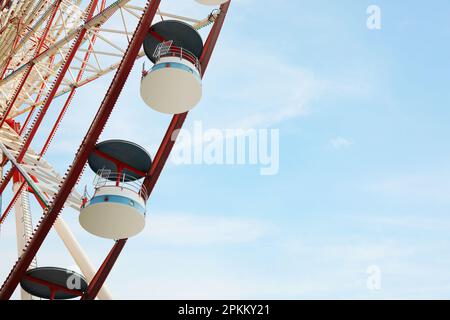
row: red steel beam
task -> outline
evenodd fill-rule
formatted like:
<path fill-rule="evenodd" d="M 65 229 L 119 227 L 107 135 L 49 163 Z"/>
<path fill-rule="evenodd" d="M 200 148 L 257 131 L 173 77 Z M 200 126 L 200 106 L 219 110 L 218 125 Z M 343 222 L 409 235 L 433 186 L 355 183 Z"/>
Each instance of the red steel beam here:
<path fill-rule="evenodd" d="M 90 283 L 87 290 L 83 296 L 82 296 L 81 300 L 91 300 L 95 299 L 95 298 L 102 287 L 105 281 L 113 267 L 116 261 L 127 241 L 127 239 L 122 239 L 117 241 L 99 269 Z"/>
<path fill-rule="evenodd" d="M 158 179 L 175 143 L 176 139 L 177 131 L 182 128 L 184 122 L 187 116 L 188 112 L 180 114 L 174 115 L 158 150 L 155 156 L 155 158 L 148 174 L 143 183 L 143 191 L 147 192 L 147 197 L 151 194 Z M 231 0 L 221 5 L 220 14 L 216 20 L 207 38 L 200 60 L 202 77 L 203 77 L 207 68 L 226 17 L 231 1 Z"/>
<path fill-rule="evenodd" d="M 83 28 L 80 33 L 79 33 L 75 42 L 72 46 L 62 68 L 59 72 L 59 74 L 50 92 L 46 98 L 46 102 L 40 111 L 31 130 L 27 134 L 27 139 L 26 139 L 17 160 L 19 163 L 23 158 L 37 131 L 43 119 L 55 96 L 60 85 L 63 80 L 68 69 L 84 39 L 87 29 Z M 97 4 L 99 0 L 91 0 L 89 11 L 86 20 L 90 19 L 93 15 L 96 9 Z"/>
<path fill-rule="evenodd" d="M 60 189 L 49 208 L 44 214 L 41 221 L 23 253 L 14 266 L 0 290 L 0 300 L 5 300 L 10 298 L 34 257 L 45 239 L 53 224 L 56 220 L 68 197 L 79 178 L 87 161 L 89 155 L 94 149 L 97 141 L 118 99 L 136 59 L 149 27 L 155 16 L 161 0 L 149 0 L 137 28 L 105 97 L 77 153 L 73 162 L 68 171 Z"/>
<path fill-rule="evenodd" d="M 8 58 L 6 63 L 5 64 L 3 71 L 2 70 L 1 75 L 0 79 L 3 79 L 8 69 L 10 62 L 11 64 L 13 54 L 11 53 Z M 15 49 L 20 39 L 20 35 L 19 32 L 16 36 L 13 46 L 13 50 Z M 2 33 L 3 32 L 0 32 L 0 36 Z M 3 28 L 6 28 L 6 24 L 5 27 Z M 16 27 L 19 28 L 19 26 Z"/>
<path fill-rule="evenodd" d="M 71 47 L 61 70 L 59 70 L 58 75 L 53 85 L 51 90 L 47 96 L 44 105 L 40 110 L 31 130 L 27 133 L 25 141 L 16 159 L 20 164 L 28 149 L 48 110 L 67 71 L 77 51 L 81 45 L 84 37 L 88 29 L 83 28 L 78 35 Z M 88 14 L 84 21 L 87 21 L 92 18 L 97 6 L 98 0 L 91 0 L 88 9 Z M 0 185 L 0 194 L 3 192 L 16 170 L 12 169 L 3 180 Z"/>
<path fill-rule="evenodd" d="M 105 153 L 97 149 L 96 149 L 92 152 L 94 153 L 101 157 L 114 163 L 115 164 L 117 169 L 120 167 L 123 169 L 126 169 L 142 177 L 145 177 L 147 173 L 139 170 Z"/>
<path fill-rule="evenodd" d="M 65 114 L 76 92 L 77 88 L 75 85 L 71 90 L 59 115 L 45 143 L 40 152 L 39 157 L 43 156 L 47 150 Z M 97 32 L 92 37 L 87 51 L 85 55 L 79 72 L 76 78 L 76 84 L 80 81 L 83 75 L 88 62 L 94 45 L 97 39 Z M 105 9 L 106 0 L 102 0 L 100 7 L 100 13 Z"/>
<path fill-rule="evenodd" d="M 33 65 L 29 65 L 16 90 L 12 99 L 4 113 L 0 122 L 0 127 L 2 127 L 9 114 L 12 109 L 13 106 L 21 92 L 23 87 L 25 84 L 33 68 Z"/>
<path fill-rule="evenodd" d="M 36 57 L 29 60 L 25 63 L 24 63 L 22 67 L 24 67 L 26 66 L 34 63 L 42 57 L 46 55 L 48 55 L 48 51 L 50 49 L 43 51 L 37 56 Z M 84 21 L 84 25 L 81 27 L 87 27 L 92 24 L 92 21 L 96 18 L 104 14 L 103 10 L 102 12 L 98 12 L 96 16 Z M 14 70 L 13 69 L 12 73 L 8 75 L 8 77 L 15 76 L 16 73 L 20 72 L 21 69 L 19 68 Z M 112 4 L 107 8 L 104 10 L 109 10 L 114 4 Z"/>
<path fill-rule="evenodd" d="M 151 168 L 144 182 L 144 186 L 149 188 L 147 195 L 149 196 L 155 185 L 174 144 L 173 134 L 176 130 L 181 128 L 186 117 L 187 113 L 179 115 L 175 115 L 172 120 L 155 158 Z M 208 65 L 216 44 L 228 10 L 231 0 L 230 0 L 221 6 L 221 14 L 215 22 L 207 39 L 200 61 L 202 68 L 202 78 Z M 102 286 L 113 266 L 123 246 L 118 251 L 116 256 L 108 257 L 104 262 L 109 264 L 97 272 L 96 278 L 89 284 L 89 288 L 96 288 L 96 292 L 92 289 L 82 298 L 83 300 L 94 299 Z M 126 238 L 123 240 L 123 245 L 125 245 Z M 111 258 L 114 261 L 107 261 Z"/>
<path fill-rule="evenodd" d="M 44 92 L 45 86 L 45 82 L 43 82 L 41 86 L 38 94 L 35 99 L 35 105 L 30 109 L 26 119 L 24 122 L 20 131 L 19 133 L 20 137 L 24 131 L 27 127 L 29 122 L 31 119 L 33 114 L 36 107 L 36 105 L 39 101 Z M 48 67 L 51 68 L 55 59 L 55 56 L 52 56 L 49 60 Z M 44 79 L 44 81 L 47 81 L 49 79 L 49 75 L 47 75 Z"/>
<path fill-rule="evenodd" d="M 82 41 L 88 29 L 83 28 L 78 35 L 70 50 L 68 54 L 65 62 L 58 74 L 58 76 L 54 83 L 50 92 L 46 98 L 46 101 L 29 133 L 26 137 L 26 139 L 16 160 L 20 163 L 25 155 L 27 150 L 33 139 L 49 107 L 52 102 L 63 79 L 78 49 L 82 43 Z M 3 192 L 9 182 L 16 171 L 16 168 L 12 167 L 0 185 L 0 194 Z M 93 15 L 95 11 L 97 6 L 98 0 L 91 0 L 87 9 L 87 15 L 85 20 L 89 20 Z M 5 116 L 3 120 L 7 119 Z"/>
<path fill-rule="evenodd" d="M 21 193 L 25 185 L 26 181 L 24 181 L 21 185 L 20 187 L 14 195 L 11 201 L 1 217 L 0 218 L 0 225 L 4 222 L 9 213 L 9 212 L 12 208 L 12 207 L 17 200 Z"/>
<path fill-rule="evenodd" d="M 29 112 L 29 113 L 22 127 L 18 133 L 21 136 L 23 132 L 26 128 L 34 112 L 36 106 L 33 106 Z M 4 189 L 9 182 L 12 176 L 7 177 L 3 180 L 7 181 L 7 182 L 0 184 L 0 195 L 4 190 Z M 45 86 L 45 84 L 43 83 L 35 100 L 36 104 L 39 100 L 44 90 Z M 53 62 L 55 58 L 53 55 L 50 59 L 49 65 L 51 65 Z M 59 5 L 60 5 L 61 1 L 59 1 L 59 2 L 55 9 L 54 13 L 56 14 Z M 0 165 L 4 166 L 9 160 L 7 159 Z M 3 122 L 7 120 L 7 119 L 6 115 L 2 121 L 2 126 Z M 44 40 L 49 30 L 47 28 L 45 37 L 42 37 Z M 44 80 L 48 80 L 48 76 L 46 76 Z M 11 173 L 12 174 L 15 172 L 13 171 Z M 14 168 L 11 169 L 14 170 L 16 169 Z M 54 17 L 51 19 L 54 20 Z M 2 77 L 0 78 L 3 78 L 3 74 Z M 13 104 L 12 102 L 11 107 Z M 27 76 L 28 77 L 29 73 Z"/>
<path fill-rule="evenodd" d="M 27 68 L 16 91 L 7 108 L 4 113 L 3 117 L 0 122 L 0 128 L 2 127 L 9 114 L 13 107 L 22 90 L 22 89 L 26 82 L 35 64 L 30 64 Z M 59 7 L 62 0 L 58 0 L 54 7 L 53 11 L 48 21 L 43 34 L 35 51 L 33 59 L 38 56 L 44 44 L 51 26 L 53 22 Z"/>

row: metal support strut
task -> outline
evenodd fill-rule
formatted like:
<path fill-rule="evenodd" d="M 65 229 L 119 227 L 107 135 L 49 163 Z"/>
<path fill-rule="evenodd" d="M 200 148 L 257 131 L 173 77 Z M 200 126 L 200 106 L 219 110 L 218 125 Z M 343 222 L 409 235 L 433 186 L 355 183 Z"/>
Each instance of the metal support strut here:
<path fill-rule="evenodd" d="M 89 156 L 95 150 L 95 145 L 117 101 L 137 57 L 142 44 L 159 7 L 161 0 L 148 0 L 143 14 L 108 90 L 88 131 L 85 136 L 60 188 L 45 212 L 37 228 L 23 254 L 18 260 L 0 289 L 0 300 L 9 299 L 13 293 L 56 220 L 74 186 L 75 186 L 81 174 Z M 149 197 L 158 179 L 175 143 L 177 130 L 181 128 L 188 114 L 186 113 L 173 116 L 172 120 L 155 157 L 154 161 L 145 179 L 142 187 Z M 95 299 L 126 243 L 127 239 L 117 241 L 102 265 L 90 283 L 87 290 L 82 296 L 83 300 Z M 220 12 L 205 43 L 204 49 L 200 61 L 202 78 L 208 65 L 224 22 L 231 0 L 221 5 Z M 98 0 L 91 0 L 96 3 L 91 9 L 95 8 Z M 0 189 L 4 188 L 4 180 L 0 187 Z M 25 153 L 27 148 L 24 148 L 21 153 Z M 31 138 L 35 135 L 32 130 Z"/>
<path fill-rule="evenodd" d="M 184 113 L 182 114 L 174 115 L 157 153 L 150 169 L 144 181 L 143 186 L 141 191 L 146 193 L 148 198 L 149 197 L 155 185 L 175 143 L 177 130 L 181 129 L 188 113 Z M 206 42 L 200 61 L 202 73 L 200 74 L 203 76 L 208 65 L 213 52 L 221 30 L 231 1 L 229 1 L 221 6 L 219 17 L 215 21 Z M 125 244 L 124 241 L 123 245 L 118 248 L 114 247 L 112 253 L 114 250 L 119 251 L 116 255 L 112 256 L 114 260 L 111 264 L 106 264 L 111 257 L 111 253 L 106 259 L 104 263 L 105 267 L 102 267 L 95 279 L 89 286 L 88 292 L 91 292 L 83 296 L 83 300 L 94 299 L 95 297 L 95 291 L 90 288 L 101 286 L 113 267 L 118 255 Z M 120 240 L 119 243 L 126 240 Z"/>
<path fill-rule="evenodd" d="M 66 200 L 79 178 L 90 153 L 94 150 L 95 145 L 117 101 L 121 91 L 124 86 L 130 72 L 138 55 L 141 46 L 158 8 L 161 0 L 152 0 L 147 3 L 147 6 L 140 20 L 137 28 L 105 97 L 84 139 L 59 191 L 55 197 L 50 207 L 44 214 L 41 221 L 22 256 L 19 258 L 0 290 L 0 300 L 5 300 L 10 298 L 26 271 L 33 258 L 45 239 L 53 224 L 56 220 Z"/>

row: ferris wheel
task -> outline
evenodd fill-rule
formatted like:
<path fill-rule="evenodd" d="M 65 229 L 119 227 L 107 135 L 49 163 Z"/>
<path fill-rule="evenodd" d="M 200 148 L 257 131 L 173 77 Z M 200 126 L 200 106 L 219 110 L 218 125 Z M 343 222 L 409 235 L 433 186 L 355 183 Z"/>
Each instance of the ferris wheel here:
<path fill-rule="evenodd" d="M 164 11 L 160 0 L 38 0 L 34 1 L 12 0 L 0 0 L 0 171 L 2 178 L 0 185 L 0 196 L 7 190 L 12 190 L 11 197 L 3 196 L 0 217 L 0 227 L 9 219 L 15 219 L 18 258 L 0 289 L 0 300 L 9 299 L 19 286 L 21 299 L 113 299 L 109 290 L 103 285 L 128 239 L 141 232 L 145 228 L 146 202 L 150 196 L 174 144 L 173 134 L 181 128 L 189 111 L 199 103 L 202 95 L 202 79 L 220 34 L 231 0 L 191 0 L 193 6 L 210 5 L 209 14 L 203 17 L 192 17 Z M 157 152 L 153 157 L 143 148 L 131 141 L 117 140 L 98 141 L 137 58 L 149 62 L 153 67 L 142 71 L 140 92 L 142 100 L 151 108 L 173 117 Z M 93 119 L 80 119 L 91 123 L 65 175 L 57 171 L 51 158 L 46 158 L 47 150 L 58 143 L 56 135 L 78 89 L 87 86 L 111 72 L 114 76 Z M 85 231 L 98 237 L 112 239 L 113 245 L 100 268 L 95 268 L 60 213 L 65 206 L 79 211 L 79 222 Z M 56 231 L 79 268 L 80 273 L 57 266 L 39 266 L 35 257 L 52 227 Z M 87 163 L 90 170 L 86 173 L 95 176 L 92 195 L 78 190 L 78 182 Z M 41 124 L 50 113 L 55 119 L 42 146 L 34 142 L 35 134 L 46 130 Z M 30 199 L 35 199 L 42 209 L 40 221 L 32 221 Z M 199 29 L 209 29 L 207 37 L 200 36 Z M 64 102 L 60 105 L 53 102 L 58 96 Z"/>

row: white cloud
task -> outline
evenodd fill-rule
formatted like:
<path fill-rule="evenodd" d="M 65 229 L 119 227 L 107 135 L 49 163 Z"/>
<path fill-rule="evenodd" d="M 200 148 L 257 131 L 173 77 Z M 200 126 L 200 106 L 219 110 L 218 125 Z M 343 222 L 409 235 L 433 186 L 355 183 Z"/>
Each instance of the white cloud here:
<path fill-rule="evenodd" d="M 432 173 L 428 174 L 413 174 L 400 176 L 389 178 L 369 184 L 366 188 L 370 191 L 394 197 L 418 200 L 422 200 L 438 202 L 448 202 L 450 193 L 450 178 L 448 174 L 439 174 Z"/>
<path fill-rule="evenodd" d="M 201 261 L 197 273 L 193 273 L 189 270 L 182 272 L 174 270 L 170 275 L 158 274 L 150 274 L 140 281 L 126 282 L 126 290 L 123 290 L 123 285 L 119 291 L 122 295 L 120 298 L 127 299 L 166 299 L 185 300 L 244 299 L 265 299 L 269 297 L 276 299 L 279 297 L 288 297 L 293 298 L 306 297 L 309 292 L 322 292 L 330 290 L 328 285 L 315 282 L 314 280 L 305 280 L 300 283 L 284 276 L 275 274 L 269 277 L 262 277 L 259 275 L 237 272 L 234 270 L 222 270 L 201 268 Z"/>
<path fill-rule="evenodd" d="M 331 146 L 335 149 L 338 150 L 346 149 L 350 148 L 353 144 L 353 142 L 345 138 L 339 136 L 339 137 L 332 138 L 330 141 Z"/>
<path fill-rule="evenodd" d="M 247 287 L 232 277 L 228 277 L 225 273 L 219 276 L 212 274 L 204 274 L 193 277 L 186 277 L 184 273 L 176 273 L 170 277 L 158 276 L 160 277 L 150 276 L 146 277 L 143 281 L 128 283 L 126 293 L 125 299 L 192 299 L 196 300 L 211 299 L 234 299 L 257 293 L 257 290 L 252 290 L 254 286 Z"/>
<path fill-rule="evenodd" d="M 372 90 L 372 85 L 364 75 L 350 72 L 337 78 L 323 75 L 299 63 L 293 64 L 288 57 L 260 42 L 254 42 L 246 40 L 238 46 L 224 42 L 216 52 L 204 81 L 204 105 L 199 106 L 199 111 L 206 110 L 207 103 L 208 121 L 214 124 L 214 117 L 220 121 L 216 126 L 224 127 L 252 128 L 265 127 L 279 125 L 283 122 L 309 115 L 313 112 L 315 103 L 323 97 L 367 97 Z M 219 117 L 211 115 L 213 111 L 219 113 Z"/>
<path fill-rule="evenodd" d="M 274 125 L 309 113 L 310 105 L 314 99 L 318 98 L 323 89 L 323 82 L 316 78 L 312 71 L 295 66 L 290 65 L 281 57 L 267 53 L 264 49 L 258 50 L 254 47 L 250 51 L 254 54 L 241 54 L 246 51 L 245 47 L 233 48 L 222 48 L 217 53 L 217 60 L 221 61 L 220 65 L 213 65 L 211 71 L 219 78 L 229 84 L 229 90 L 220 90 L 213 88 L 214 94 L 224 103 L 229 105 L 224 113 L 229 113 L 231 109 L 240 118 L 228 120 L 227 127 L 250 128 L 265 127 Z M 207 87 L 212 87 L 210 83 Z"/>
<path fill-rule="evenodd" d="M 445 232 L 450 231 L 450 219 L 444 215 L 444 217 L 430 216 L 428 214 L 418 215 L 417 214 L 413 215 L 409 214 L 403 215 L 394 214 L 390 215 L 367 215 L 363 216 L 359 215 L 350 218 L 353 220 L 362 223 L 366 226 L 378 227 L 382 226 L 385 231 L 388 228 L 392 228 L 406 230 L 434 231 Z"/>
<path fill-rule="evenodd" d="M 297 240 L 290 241 L 286 241 L 283 245 L 284 250 L 288 253 L 293 255 L 302 256 L 304 260 L 309 256 L 308 260 L 323 261 L 340 261 L 340 264 L 345 263 L 354 264 L 367 263 L 375 261 L 385 262 L 390 259 L 396 259 L 414 254 L 414 248 L 410 247 L 406 247 L 391 241 L 381 241 L 377 243 L 367 243 L 362 239 L 359 241 L 346 241 L 346 243 L 326 244 L 314 244 L 302 243 Z"/>
<path fill-rule="evenodd" d="M 189 214 L 152 214 L 145 231 L 151 242 L 172 245 L 201 245 L 224 244 L 235 244 L 255 241 L 267 235 L 271 228 L 263 222 L 257 220 L 237 217 L 209 216 L 205 216 Z"/>

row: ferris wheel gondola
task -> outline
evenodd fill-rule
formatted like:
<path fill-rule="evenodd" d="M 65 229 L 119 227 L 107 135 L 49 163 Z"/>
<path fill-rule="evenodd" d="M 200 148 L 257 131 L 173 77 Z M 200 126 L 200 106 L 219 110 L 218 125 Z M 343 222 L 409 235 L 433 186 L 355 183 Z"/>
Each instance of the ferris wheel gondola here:
<path fill-rule="evenodd" d="M 142 80 L 141 95 L 145 103 L 156 110 L 176 116 L 176 124 L 168 129 L 169 136 L 183 124 L 178 115 L 192 109 L 200 101 L 202 94 L 201 80 L 213 51 L 231 1 L 195 0 L 200 4 L 220 6 L 204 19 L 198 19 L 160 10 L 161 0 L 146 0 L 144 7 L 141 0 L 42 0 L 36 1 L 0 0 L 0 143 L 5 149 L 0 155 L 0 168 L 3 178 L 0 182 L 0 197 L 3 201 L 3 210 L 0 214 L 0 227 L 15 212 L 18 260 L 0 288 L 0 299 L 9 299 L 19 284 L 22 285 L 21 298 L 65 299 L 80 296 L 84 299 L 112 299 L 111 294 L 103 284 L 128 238 L 140 233 L 145 226 L 146 202 L 171 150 L 171 145 L 163 141 L 153 161 L 144 149 L 132 143 L 121 140 L 96 143 L 110 115 L 135 61 L 146 56 L 155 64 Z M 65 116 L 80 88 L 87 86 L 112 72 L 116 73 L 80 146 L 65 176 L 55 170 L 53 157 L 47 158 L 47 150 L 59 142 L 58 131 Z M 64 287 L 66 269 L 59 267 L 38 267 L 35 257 L 48 233 L 53 227 L 81 271 L 76 277 L 84 285 L 77 291 L 71 291 Z M 93 235 L 116 240 L 101 269 L 95 268 L 68 225 L 59 214 L 64 207 L 75 209 L 82 227 Z M 77 191 L 77 185 L 87 160 L 98 178 L 93 197 L 87 198 Z M 30 200 L 41 207 L 43 212 L 38 224 L 32 220 Z M 125 165 L 107 173 L 98 171 L 111 165 L 111 157 Z M 169 38 L 171 45 L 157 38 L 148 37 L 149 26 L 153 26 L 154 35 L 160 34 Z M 211 26 L 207 42 L 202 39 L 197 30 Z M 48 133 L 43 129 L 49 114 L 54 116 Z M 7 186 L 12 187 L 12 197 L 6 194 Z M 102 153 L 108 155 L 109 159 L 97 157 Z M 62 100 L 61 104 L 53 103 L 59 96 Z M 119 154 L 113 152 L 111 147 L 120 149 Z M 34 139 L 39 132 L 44 139 Z M 153 85 L 158 86 L 160 90 L 154 91 Z M 173 89 L 178 90 L 176 95 L 171 94 Z"/>

